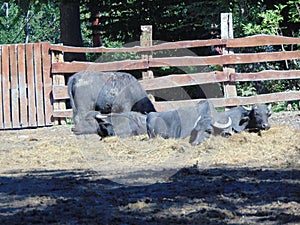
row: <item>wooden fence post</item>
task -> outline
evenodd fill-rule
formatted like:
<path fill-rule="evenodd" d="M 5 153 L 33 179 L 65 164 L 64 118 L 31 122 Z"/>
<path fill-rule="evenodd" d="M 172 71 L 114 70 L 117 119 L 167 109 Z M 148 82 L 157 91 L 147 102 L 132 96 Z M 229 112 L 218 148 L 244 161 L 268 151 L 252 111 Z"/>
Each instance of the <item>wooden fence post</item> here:
<path fill-rule="evenodd" d="M 142 33 L 140 37 L 140 43 L 141 47 L 148 47 L 152 46 L 152 25 L 142 25 L 141 28 Z M 150 79 L 154 78 L 153 71 L 149 70 L 142 72 L 142 78 L 145 79 Z M 152 52 L 142 53 L 142 59 L 144 59 L 148 60 L 152 58 Z"/>
<path fill-rule="evenodd" d="M 233 28 L 232 13 L 221 13 L 221 38 L 224 39 L 233 39 L 234 37 L 233 32 Z M 232 97 L 236 97 L 237 95 L 237 93 L 235 83 L 231 82 L 226 82 L 223 84 L 224 92 L 224 97 L 227 98 Z M 223 66 L 223 71 L 226 75 L 230 76 L 231 73 L 235 73 L 235 71 L 234 66 L 226 65 Z M 227 48 L 224 48 L 223 51 L 223 55 L 232 54 L 234 54 L 235 53 L 231 50 Z"/>
<path fill-rule="evenodd" d="M 52 78 L 53 82 L 53 85 L 58 85 L 65 86 L 65 76 L 62 74 L 53 74 Z M 66 110 L 66 101 L 64 100 L 54 100 L 53 105 L 53 111 L 58 110 Z M 64 60 L 63 53 L 61 52 L 56 52 L 52 51 L 52 63 L 59 62 L 63 62 Z M 66 118 L 54 118 L 54 124 L 57 125 L 62 124 L 60 125 L 65 125 L 66 123 Z"/>

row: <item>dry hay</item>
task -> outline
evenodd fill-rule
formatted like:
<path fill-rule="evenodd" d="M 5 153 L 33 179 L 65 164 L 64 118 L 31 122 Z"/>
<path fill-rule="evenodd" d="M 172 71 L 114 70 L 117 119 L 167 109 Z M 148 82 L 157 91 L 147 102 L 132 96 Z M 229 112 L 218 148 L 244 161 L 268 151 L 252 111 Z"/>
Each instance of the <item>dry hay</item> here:
<path fill-rule="evenodd" d="M 47 169 L 76 169 L 113 170 L 122 170 L 132 168 L 154 169 L 161 168 L 181 168 L 185 166 L 190 166 L 196 163 L 203 168 L 223 165 L 236 166 L 259 167 L 273 167 L 285 165 L 295 167 L 299 166 L 300 144 L 300 132 L 283 126 L 274 126 L 270 130 L 261 132 L 261 134 L 244 132 L 235 134 L 229 139 L 218 137 L 213 137 L 207 140 L 199 146 L 192 146 L 188 143 L 188 139 L 178 140 L 157 138 L 149 140 L 146 135 L 122 139 L 115 137 L 105 138 L 101 142 L 97 136 L 90 138 L 78 138 L 70 131 L 70 127 L 65 127 L 62 126 L 32 130 L 8 131 L 2 131 L 0 138 L 0 163 L 3 165 L 1 171 L 16 170 Z"/>
<path fill-rule="evenodd" d="M 188 144 L 188 139 L 180 140 L 158 138 L 150 140 L 145 136 L 135 137 L 123 140 L 116 137 L 105 139 L 104 144 L 110 155 L 119 161 L 144 164 L 166 163 L 173 164 L 175 159 L 177 163 L 181 162 L 186 165 L 192 165 L 196 163 L 202 167 L 223 165 L 255 167 L 260 166 L 266 167 L 280 165 L 295 165 L 299 166 L 300 144 L 300 132 L 283 126 L 274 126 L 270 130 L 259 133 L 254 133 L 242 132 L 234 135 L 228 139 L 217 136 L 210 138 L 200 145 L 195 147 Z"/>

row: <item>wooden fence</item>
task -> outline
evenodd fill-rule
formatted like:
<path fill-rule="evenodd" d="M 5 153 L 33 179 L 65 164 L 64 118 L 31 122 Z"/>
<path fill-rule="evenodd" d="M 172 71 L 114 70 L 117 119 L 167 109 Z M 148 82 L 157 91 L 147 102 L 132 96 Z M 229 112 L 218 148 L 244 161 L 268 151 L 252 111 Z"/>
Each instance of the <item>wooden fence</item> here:
<path fill-rule="evenodd" d="M 206 57 L 200 56 L 170 57 L 158 58 L 150 57 L 146 59 L 130 60 L 126 60 L 102 63 L 86 62 L 58 62 L 52 64 L 52 74 L 63 74 L 74 73 L 83 70 L 112 71 L 123 70 L 147 70 L 157 67 L 171 66 L 175 67 L 188 66 L 200 66 L 219 65 L 223 66 L 223 71 L 217 71 L 198 73 L 170 75 L 151 79 L 139 80 L 145 90 L 149 91 L 175 87 L 213 83 L 233 84 L 239 81 L 260 81 L 290 79 L 300 79 L 300 70 L 288 70 L 282 71 L 276 70 L 267 70 L 255 73 L 237 73 L 233 70 L 226 70 L 228 65 L 247 64 L 251 63 L 277 61 L 300 59 L 300 51 L 281 51 L 279 52 L 246 53 L 226 54 Z M 49 50 L 59 52 L 68 52 L 85 53 L 89 52 L 100 53 L 138 52 L 143 53 L 165 50 L 211 46 L 221 46 L 225 49 L 231 49 L 245 47 L 252 47 L 270 45 L 289 45 L 300 44 L 300 38 L 296 38 L 277 36 L 259 35 L 250 37 L 231 39 L 218 39 L 204 40 L 182 41 L 169 43 L 165 43 L 148 47 L 114 48 L 115 49 L 102 47 L 96 48 L 86 48 L 72 47 L 57 45 L 51 45 Z M 216 107 L 253 104 L 258 103 L 264 103 L 282 101 L 290 101 L 300 99 L 300 91 L 289 91 L 245 97 L 237 96 L 226 96 L 223 98 L 212 98 L 211 100 Z M 171 108 L 195 104 L 201 99 L 193 99 L 191 100 L 165 101 L 155 102 L 155 106 L 159 111 Z M 53 85 L 53 96 L 55 100 L 64 100 L 69 98 L 66 87 L 59 85 Z M 62 118 L 72 116 L 71 110 L 57 110 L 55 109 L 53 113 L 54 117 Z"/>
<path fill-rule="evenodd" d="M 1 45 L 0 49 L 0 129 L 20 128 L 29 127 L 35 127 L 52 125 L 52 113 L 53 113 L 51 100 L 52 82 L 50 71 L 51 64 L 49 54 L 50 43 L 33 43 L 35 44 Z"/>
<path fill-rule="evenodd" d="M 300 59 L 300 51 L 287 51 L 252 53 L 232 53 L 234 49 L 260 46 L 279 45 L 291 45 L 300 44 L 300 38 L 296 38 L 277 36 L 261 35 L 242 38 L 230 38 L 230 35 L 223 35 L 221 39 L 182 41 L 153 45 L 144 43 L 140 46 L 117 48 L 107 48 L 103 47 L 95 48 L 74 47 L 42 43 L 10 45 L 0 45 L 0 129 L 47 126 L 56 123 L 65 123 L 67 117 L 72 117 L 72 111 L 66 107 L 66 100 L 69 99 L 66 86 L 67 76 L 82 70 L 112 71 L 125 70 L 141 70 L 148 73 L 147 78 L 140 81 L 145 90 L 149 91 L 211 83 L 222 83 L 224 87 L 224 98 L 210 98 L 216 107 L 285 101 L 300 100 L 300 90 L 259 95 L 246 97 L 236 96 L 235 83 L 241 81 L 259 81 L 293 79 L 300 79 L 300 70 L 267 70 L 255 73 L 238 73 L 233 69 L 234 65 L 262 62 L 268 62 Z M 107 62 L 63 62 L 63 56 L 65 52 L 80 53 L 110 53 L 133 52 L 143 55 L 138 59 Z M 154 57 L 152 53 L 177 49 L 187 49 L 211 46 L 222 46 L 224 54 L 213 56 Z M 172 74 L 165 76 L 152 78 L 151 69 L 166 66 L 172 67 L 191 66 L 209 66 L 211 65 L 219 65 L 224 69 L 220 71 L 202 72 L 182 74 Z M 155 101 L 155 108 L 160 111 L 172 108 L 195 104 L 201 99 L 192 99 L 188 100 L 166 101 Z M 141 41 L 146 40 L 151 41 L 151 28 L 144 29 L 148 37 L 141 36 Z"/>

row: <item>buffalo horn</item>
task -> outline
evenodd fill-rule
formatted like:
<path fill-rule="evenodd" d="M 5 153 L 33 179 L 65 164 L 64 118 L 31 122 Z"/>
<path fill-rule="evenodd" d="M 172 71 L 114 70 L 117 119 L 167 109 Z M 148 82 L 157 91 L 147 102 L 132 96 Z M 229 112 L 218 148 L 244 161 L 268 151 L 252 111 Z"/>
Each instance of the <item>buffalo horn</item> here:
<path fill-rule="evenodd" d="M 232 121 L 230 117 L 228 117 L 228 122 L 225 124 L 220 123 L 216 121 L 213 123 L 213 126 L 219 128 L 220 129 L 224 129 L 229 127 L 230 125 L 231 127 Z"/>
<path fill-rule="evenodd" d="M 109 116 L 103 115 L 100 113 L 98 113 L 95 117 L 95 118 L 100 119 L 105 119 Z"/>

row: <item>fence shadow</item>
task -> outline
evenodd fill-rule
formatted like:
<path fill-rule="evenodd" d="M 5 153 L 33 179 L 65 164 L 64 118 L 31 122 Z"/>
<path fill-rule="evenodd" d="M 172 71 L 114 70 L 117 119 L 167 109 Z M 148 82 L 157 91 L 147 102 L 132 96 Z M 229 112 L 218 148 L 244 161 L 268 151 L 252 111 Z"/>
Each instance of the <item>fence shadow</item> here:
<path fill-rule="evenodd" d="M 300 170 L 264 170 L 252 168 L 215 168 L 202 170 L 192 167 L 181 169 L 166 182 L 148 185 L 132 186 L 126 186 L 103 178 L 95 172 L 79 170 L 75 171 L 56 170 L 52 171 L 28 171 L 19 177 L 17 171 L 1 175 L 0 180 L 0 224 L 133 224 L 227 224 L 266 223 L 271 221 L 280 224 L 291 222 L 300 223 L 299 207 L 300 203 Z"/>

